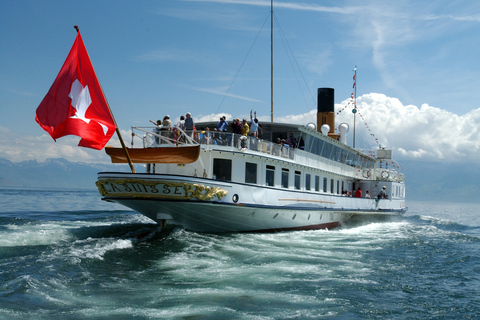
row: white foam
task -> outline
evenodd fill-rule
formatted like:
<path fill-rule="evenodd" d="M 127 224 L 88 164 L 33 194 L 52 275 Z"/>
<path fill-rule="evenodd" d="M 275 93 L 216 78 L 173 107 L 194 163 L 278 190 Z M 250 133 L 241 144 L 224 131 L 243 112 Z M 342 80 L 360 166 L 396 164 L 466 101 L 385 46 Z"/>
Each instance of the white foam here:
<path fill-rule="evenodd" d="M 55 223 L 45 223 L 43 224 L 8 225 L 5 226 L 7 230 L 0 233 L 0 246 L 9 247 L 24 246 L 49 245 L 64 241 L 68 241 L 72 239 L 71 234 L 64 228 Z"/>
<path fill-rule="evenodd" d="M 69 255 L 74 258 L 82 259 L 86 258 L 103 260 L 104 255 L 109 251 L 125 249 L 134 247 L 131 240 L 121 239 L 104 238 L 98 239 L 89 238 L 84 240 L 78 240 L 73 243 L 73 246 L 70 250 Z"/>

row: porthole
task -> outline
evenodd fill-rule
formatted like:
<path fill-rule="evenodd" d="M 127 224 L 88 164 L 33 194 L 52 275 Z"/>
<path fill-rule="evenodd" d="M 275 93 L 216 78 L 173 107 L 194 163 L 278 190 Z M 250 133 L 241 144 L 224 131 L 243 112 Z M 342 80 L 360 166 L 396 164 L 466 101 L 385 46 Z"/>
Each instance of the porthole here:
<path fill-rule="evenodd" d="M 232 201 L 235 203 L 237 203 L 239 199 L 239 198 L 238 194 L 234 194 L 232 198 Z"/>

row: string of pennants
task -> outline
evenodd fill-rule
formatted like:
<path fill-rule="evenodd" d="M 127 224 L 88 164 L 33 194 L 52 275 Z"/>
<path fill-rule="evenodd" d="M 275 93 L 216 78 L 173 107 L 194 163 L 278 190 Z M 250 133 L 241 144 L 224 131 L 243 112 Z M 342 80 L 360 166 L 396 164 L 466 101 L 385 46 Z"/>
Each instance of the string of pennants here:
<path fill-rule="evenodd" d="M 376 138 L 374 134 L 372 132 L 360 111 L 355 104 L 354 98 L 354 94 L 352 91 L 351 96 L 351 100 L 340 110 L 335 114 L 338 115 L 343 111 L 349 106 L 352 105 L 354 109 L 351 111 L 354 113 L 358 113 L 358 114 L 361 118 L 364 124 L 368 130 L 370 134 L 375 140 L 376 143 L 379 144 L 378 138 Z M 353 90 L 356 86 L 356 72 L 353 77 Z M 356 68 L 353 70 L 356 71 Z"/>

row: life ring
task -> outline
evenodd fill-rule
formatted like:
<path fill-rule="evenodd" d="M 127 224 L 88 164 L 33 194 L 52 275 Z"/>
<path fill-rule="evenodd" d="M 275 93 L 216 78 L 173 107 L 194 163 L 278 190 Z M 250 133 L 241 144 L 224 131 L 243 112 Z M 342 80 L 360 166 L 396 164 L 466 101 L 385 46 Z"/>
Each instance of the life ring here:
<path fill-rule="evenodd" d="M 242 151 L 247 149 L 247 137 L 242 135 L 242 136 L 239 137 L 238 145 L 238 149 Z"/>
<path fill-rule="evenodd" d="M 363 170 L 363 174 L 362 172 L 363 177 L 367 179 L 370 178 L 370 170 Z"/>
<path fill-rule="evenodd" d="M 387 170 L 383 170 L 385 171 L 382 171 L 381 175 L 382 179 L 388 179 L 389 177 L 389 172 Z"/>

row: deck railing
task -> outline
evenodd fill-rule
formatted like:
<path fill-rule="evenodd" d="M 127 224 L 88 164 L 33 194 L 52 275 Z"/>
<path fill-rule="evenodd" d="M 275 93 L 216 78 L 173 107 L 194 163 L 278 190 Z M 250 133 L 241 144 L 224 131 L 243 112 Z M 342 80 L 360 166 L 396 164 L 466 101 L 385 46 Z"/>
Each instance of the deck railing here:
<path fill-rule="evenodd" d="M 249 150 L 256 151 L 293 160 L 297 158 L 300 162 L 309 153 L 298 149 L 257 138 L 253 136 L 245 136 L 233 133 L 202 130 L 182 130 L 176 127 L 169 128 L 169 127 L 154 128 L 150 127 L 132 127 L 132 148 L 133 146 L 135 137 L 140 138 L 144 148 L 150 148 L 190 144 L 201 144 L 207 146 L 219 146 L 232 147 L 241 150 Z M 382 162 L 378 161 L 378 168 L 359 168 L 353 165 L 350 167 L 358 169 L 358 178 L 362 179 L 369 178 L 373 180 L 394 181 L 403 182 L 405 178 L 403 167 L 395 161 L 389 161 L 392 163 Z M 339 161 L 330 160 L 333 164 Z M 299 157 L 295 156 L 299 153 Z"/>

